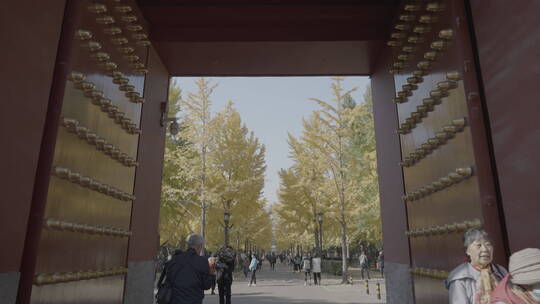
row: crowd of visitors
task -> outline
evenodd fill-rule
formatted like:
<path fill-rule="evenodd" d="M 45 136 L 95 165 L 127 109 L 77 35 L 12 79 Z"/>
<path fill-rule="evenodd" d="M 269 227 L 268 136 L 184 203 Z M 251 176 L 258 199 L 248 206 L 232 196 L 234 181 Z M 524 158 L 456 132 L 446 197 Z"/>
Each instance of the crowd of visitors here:
<path fill-rule="evenodd" d="M 312 280 L 315 285 L 321 285 L 322 259 L 320 253 L 310 254 L 271 253 L 263 254 L 240 252 L 238 257 L 232 247 L 224 247 L 216 252 L 206 252 L 203 257 L 204 239 L 199 235 L 194 234 L 187 239 L 188 249 L 184 252 L 177 250 L 173 255 L 169 255 L 167 263 L 160 263 L 161 276 L 158 282 L 158 304 L 180 303 L 184 304 L 201 303 L 204 296 L 204 290 L 210 289 L 212 295 L 216 294 L 216 284 L 218 292 L 220 304 L 230 304 L 232 294 L 231 289 L 236 265 L 237 263 L 245 278 L 249 280 L 249 286 L 257 287 L 257 273 L 262 269 L 263 261 L 267 260 L 271 271 L 275 271 L 275 267 L 278 260 L 283 264 L 287 264 L 292 271 L 304 274 L 304 286 L 312 285 Z M 363 251 L 359 257 L 362 279 L 365 273 L 369 279 L 369 259 Z M 384 266 L 383 254 L 381 250 L 377 259 L 377 267 L 382 273 Z M 170 253 L 168 249 L 159 254 L 160 261 L 167 260 L 164 253 Z"/>
<path fill-rule="evenodd" d="M 231 304 L 233 274 L 236 264 L 240 265 L 245 279 L 251 273 L 249 285 L 255 287 L 257 283 L 257 272 L 261 270 L 263 261 L 267 260 L 271 271 L 275 271 L 277 261 L 288 265 L 290 270 L 304 274 L 304 285 L 317 285 L 321 285 L 321 277 L 322 259 L 319 253 L 295 254 L 251 254 L 241 253 L 238 257 L 232 247 L 224 247 L 214 254 L 208 253 L 208 256 L 201 256 L 204 246 L 204 239 L 199 235 L 192 235 L 187 239 L 188 249 L 184 251 L 177 250 L 163 268 L 158 284 L 157 304 L 201 304 L 204 297 L 204 290 L 211 289 L 211 294 L 215 294 L 215 288 L 217 283 L 220 304 Z M 540 304 L 540 249 L 529 248 L 516 252 L 510 256 L 509 271 L 500 265 L 493 263 L 494 247 L 491 239 L 485 231 L 478 229 L 471 229 L 465 232 L 463 242 L 466 261 L 454 269 L 444 282 L 449 292 L 449 304 Z M 358 256 L 361 279 L 370 279 L 370 258 L 363 249 Z M 382 250 L 370 256 L 376 259 L 376 267 L 384 277 L 384 254 Z"/>

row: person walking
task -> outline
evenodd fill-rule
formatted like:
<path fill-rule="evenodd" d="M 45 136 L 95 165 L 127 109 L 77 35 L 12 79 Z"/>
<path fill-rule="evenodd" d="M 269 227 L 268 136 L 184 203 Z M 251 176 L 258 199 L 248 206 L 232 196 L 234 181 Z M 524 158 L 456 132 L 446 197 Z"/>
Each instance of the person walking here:
<path fill-rule="evenodd" d="M 321 285 L 321 259 L 319 254 L 318 254 L 313 257 L 312 260 L 312 269 L 314 281 L 315 286 L 316 285 Z"/>
<path fill-rule="evenodd" d="M 243 259 L 242 270 L 245 277 L 246 278 L 248 277 L 250 261 L 247 256 Z"/>
<path fill-rule="evenodd" d="M 192 234 L 187 241 L 189 248 L 185 251 L 177 254 L 173 257 L 174 263 L 171 267 L 170 273 L 175 274 L 171 279 L 172 291 L 171 304 L 202 304 L 204 296 L 204 290 L 210 289 L 215 278 L 215 264 L 208 261 L 207 258 L 200 256 L 204 246 L 204 238 L 200 235 L 196 234 Z"/>
<path fill-rule="evenodd" d="M 247 257 L 245 253 L 243 252 L 241 252 L 239 256 L 242 261 L 244 261 Z"/>
<path fill-rule="evenodd" d="M 299 272 L 301 271 L 301 267 L 302 259 L 300 256 L 301 255 L 296 255 L 294 259 L 294 270 L 295 272 Z"/>
<path fill-rule="evenodd" d="M 273 271 L 275 271 L 275 266 L 277 259 L 277 257 L 272 252 L 272 254 L 269 258 L 269 260 L 272 272 Z"/>
<path fill-rule="evenodd" d="M 367 279 L 370 279 L 369 266 L 369 261 L 367 256 L 364 251 L 362 251 L 359 257 L 359 262 L 361 271 L 361 275 L 362 281 L 364 278 L 364 271 L 367 275 Z"/>
<path fill-rule="evenodd" d="M 312 266 L 311 259 L 309 256 L 305 255 L 304 256 L 302 260 L 302 270 L 304 271 L 305 277 L 305 284 L 303 285 L 307 286 L 308 284 L 311 285 L 311 272 Z M 309 277 L 309 282 L 308 279 L 308 275 Z"/>
<path fill-rule="evenodd" d="M 379 253 L 377 260 L 377 267 L 379 270 L 381 274 L 381 277 L 384 278 L 384 256 L 383 251 L 382 249 Z"/>
<path fill-rule="evenodd" d="M 262 270 L 263 263 L 264 259 L 264 255 L 262 253 L 259 258 L 258 256 L 258 260 L 257 258 L 258 261 L 257 270 Z"/>
<path fill-rule="evenodd" d="M 233 280 L 233 273 L 235 266 L 235 262 L 236 256 L 234 251 L 231 246 L 221 248 L 218 254 L 218 261 L 217 265 L 218 271 L 217 276 L 217 280 L 219 295 L 219 304 L 231 304 L 231 287 Z"/>
<path fill-rule="evenodd" d="M 208 252 L 209 257 L 210 256 L 209 260 L 213 263 L 215 263 L 217 260 L 217 254 L 210 252 Z M 216 276 L 214 276 L 214 280 L 212 282 L 211 291 L 211 295 L 215 295 L 216 280 Z"/>
<path fill-rule="evenodd" d="M 287 257 L 288 268 L 289 270 L 293 270 L 294 272 L 294 258 L 292 254 L 289 254 Z"/>
<path fill-rule="evenodd" d="M 249 266 L 249 270 L 252 271 L 251 278 L 249 285 L 250 286 L 256 286 L 256 273 L 259 262 L 256 256 L 252 254 L 252 258 Z"/>

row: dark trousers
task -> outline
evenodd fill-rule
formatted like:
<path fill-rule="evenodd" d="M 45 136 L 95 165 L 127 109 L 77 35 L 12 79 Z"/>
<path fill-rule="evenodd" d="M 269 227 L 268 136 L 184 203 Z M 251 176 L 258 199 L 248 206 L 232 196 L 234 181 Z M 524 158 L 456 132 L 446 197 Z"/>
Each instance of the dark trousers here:
<path fill-rule="evenodd" d="M 256 270 L 253 270 L 251 275 L 251 279 L 250 284 L 256 284 Z"/>
<path fill-rule="evenodd" d="M 231 286 L 232 282 L 218 282 L 219 299 L 219 303 L 222 304 L 231 304 Z"/>
<path fill-rule="evenodd" d="M 309 280 L 311 283 L 311 272 L 309 271 L 305 271 L 305 282 L 309 281 L 308 280 L 308 276 L 309 276 Z"/>
<path fill-rule="evenodd" d="M 321 273 L 319 272 L 315 272 L 313 273 L 314 281 L 315 285 L 320 285 L 321 283 Z"/>
<path fill-rule="evenodd" d="M 275 262 L 271 263 L 271 270 L 274 271 L 275 271 Z"/>
<path fill-rule="evenodd" d="M 212 282 L 211 289 L 211 293 L 214 294 L 215 292 L 216 282 L 215 278 Z"/>
<path fill-rule="evenodd" d="M 367 274 L 367 278 L 370 279 L 370 274 L 369 269 L 367 265 L 366 266 L 362 265 L 361 268 L 361 278 L 364 279 L 364 272 L 368 273 Z"/>

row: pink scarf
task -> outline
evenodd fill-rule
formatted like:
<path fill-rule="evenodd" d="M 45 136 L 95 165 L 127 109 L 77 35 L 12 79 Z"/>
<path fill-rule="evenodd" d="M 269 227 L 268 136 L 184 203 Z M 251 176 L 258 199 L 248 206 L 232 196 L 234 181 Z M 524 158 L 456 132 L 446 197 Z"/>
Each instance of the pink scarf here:
<path fill-rule="evenodd" d="M 493 291 L 491 295 L 491 303 L 494 304 L 497 302 L 503 302 L 507 304 L 528 304 L 524 300 L 515 294 L 512 289 L 512 285 L 509 281 L 510 277 L 510 274 L 507 274 L 499 283 Z"/>

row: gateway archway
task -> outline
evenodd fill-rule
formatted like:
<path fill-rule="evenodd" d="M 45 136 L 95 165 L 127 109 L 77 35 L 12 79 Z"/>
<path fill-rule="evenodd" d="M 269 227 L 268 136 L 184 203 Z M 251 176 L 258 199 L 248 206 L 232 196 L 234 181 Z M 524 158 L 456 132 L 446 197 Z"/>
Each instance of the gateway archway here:
<path fill-rule="evenodd" d="M 540 247 L 533 233 L 537 222 L 539 189 L 532 186 L 539 160 L 534 153 L 538 146 L 533 115 L 538 112 L 537 104 L 530 102 L 538 72 L 530 64 L 531 53 L 539 47 L 533 13 L 538 4 L 528 1 L 508 7 L 504 2 L 458 1 L 419 2 L 381 1 L 187 1 L 123 1 L 118 2 L 72 1 L 45 3 L 21 0 L 2 11 L 10 50 L 6 50 L 3 83 L 9 83 L 2 113 L 2 139 L 10 145 L 2 153 L 3 200 L 1 206 L 1 242 L 10 246 L 0 255 L 1 289 L 9 303 L 41 302 L 52 299 L 75 302 L 99 298 L 100 302 L 140 303 L 147 295 L 156 247 L 158 209 L 164 130 L 160 123 L 170 75 L 368 75 L 372 77 L 386 258 L 388 273 L 388 303 L 444 303 L 446 294 L 439 280 L 461 259 L 460 232 L 466 227 L 482 225 L 496 240 L 498 252 L 507 254 L 525 247 Z M 75 287 L 88 298 L 68 292 Z M 499 262 L 504 263 L 504 255 L 498 255 Z"/>

